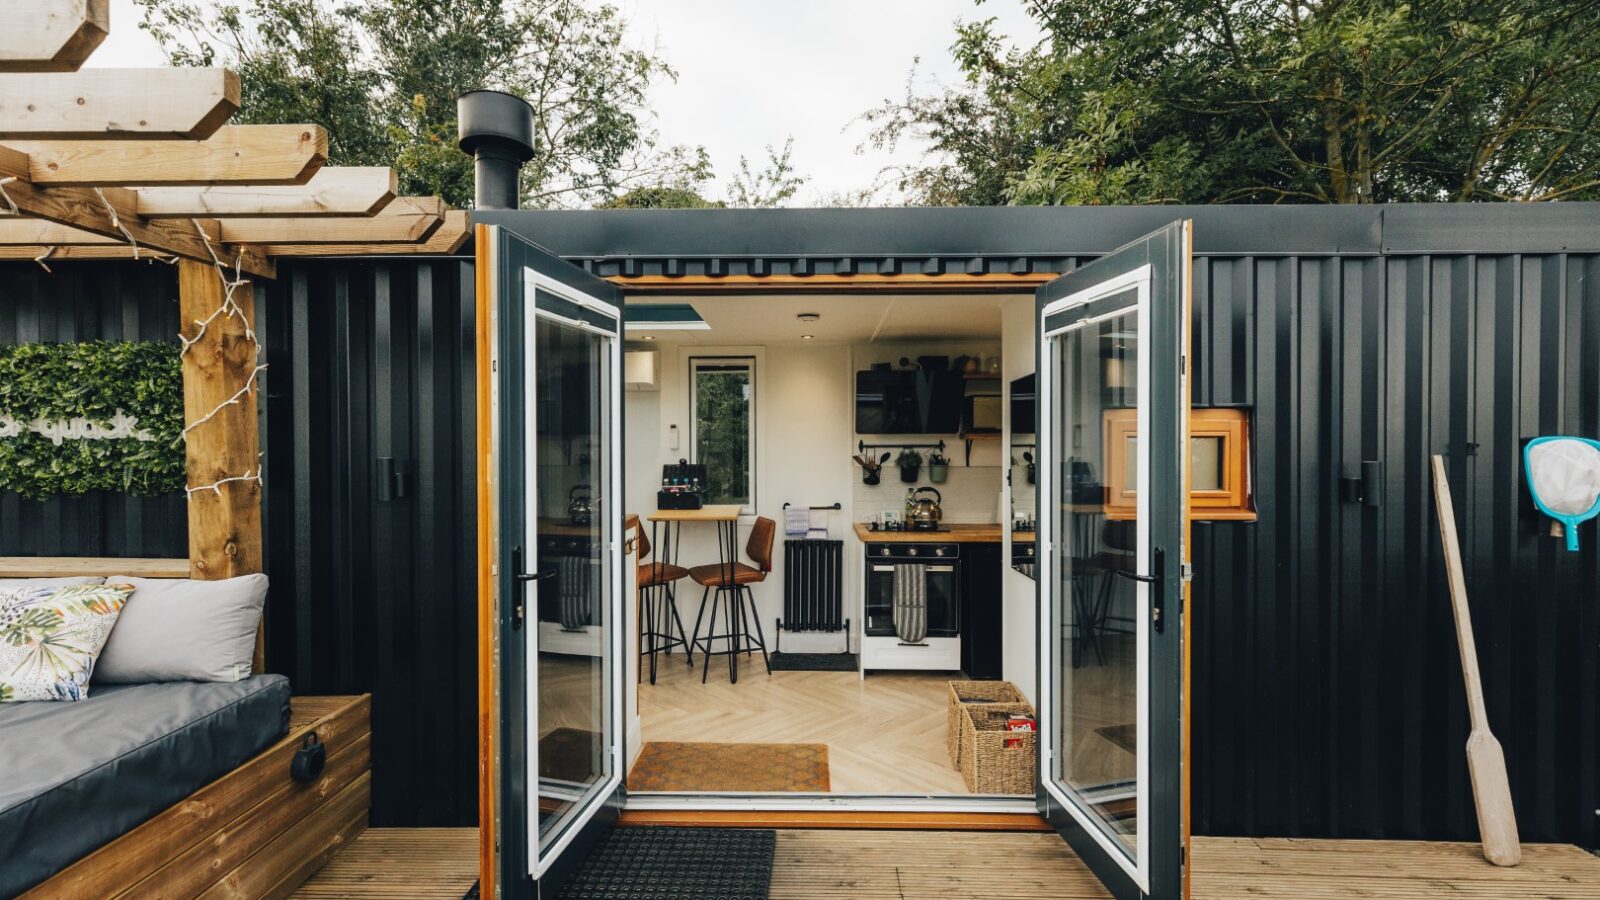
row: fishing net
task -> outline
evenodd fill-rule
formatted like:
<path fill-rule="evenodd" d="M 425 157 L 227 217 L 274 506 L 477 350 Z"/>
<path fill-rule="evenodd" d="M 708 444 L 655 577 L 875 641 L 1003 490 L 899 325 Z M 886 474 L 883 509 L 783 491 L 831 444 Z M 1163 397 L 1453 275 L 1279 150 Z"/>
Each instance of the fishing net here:
<path fill-rule="evenodd" d="M 1540 510 L 1563 524 L 1568 550 L 1578 550 L 1577 524 L 1600 514 L 1600 442 L 1576 437 L 1544 437 L 1530 442 L 1525 451 L 1527 477 L 1534 501 Z"/>

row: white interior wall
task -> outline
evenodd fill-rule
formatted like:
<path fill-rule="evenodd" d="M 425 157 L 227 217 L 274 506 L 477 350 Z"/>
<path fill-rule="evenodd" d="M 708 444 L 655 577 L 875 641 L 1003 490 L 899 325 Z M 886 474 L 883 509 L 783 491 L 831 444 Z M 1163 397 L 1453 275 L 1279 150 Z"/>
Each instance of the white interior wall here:
<path fill-rule="evenodd" d="M 1008 528 L 1002 552 L 1003 632 L 1003 677 L 1017 686 L 1031 703 L 1037 703 L 1037 653 L 1036 582 L 1010 567 L 1011 543 Z M 1036 363 L 1035 332 L 1035 302 L 1032 295 L 1010 299 L 1002 308 L 1002 369 L 1006 392 L 1004 408 L 1005 438 L 1002 446 L 1008 460 L 1012 455 L 1011 450 L 1009 387 L 1012 381 L 1034 372 Z M 1008 504 L 1032 505 L 1033 499 L 1025 484 L 1024 474 L 1020 468 L 1014 470 L 1013 486 L 1005 488 Z"/>
<path fill-rule="evenodd" d="M 783 503 L 825 505 L 840 501 L 842 510 L 830 513 L 830 536 L 845 540 L 845 614 L 858 599 L 859 562 L 853 552 L 850 443 L 853 417 L 853 382 L 850 372 L 850 347 L 845 344 L 775 344 L 767 347 L 665 344 L 644 346 L 661 352 L 660 391 L 630 391 L 625 394 L 627 507 L 645 517 L 655 509 L 662 465 L 690 457 L 688 367 L 691 356 L 750 356 L 756 358 L 756 513 L 779 523 L 772 575 L 752 588 L 769 650 L 776 650 L 776 623 L 782 612 L 783 558 Z M 690 567 L 719 560 L 714 529 L 710 524 L 684 524 L 677 562 Z M 791 634 L 784 637 L 784 649 L 798 652 L 842 650 L 842 637 L 831 635 Z M 687 628 L 692 630 L 703 590 L 686 578 L 677 587 L 678 606 Z M 739 547 L 742 561 L 753 518 L 747 515 L 740 520 Z M 669 446 L 676 426 L 678 448 Z"/>

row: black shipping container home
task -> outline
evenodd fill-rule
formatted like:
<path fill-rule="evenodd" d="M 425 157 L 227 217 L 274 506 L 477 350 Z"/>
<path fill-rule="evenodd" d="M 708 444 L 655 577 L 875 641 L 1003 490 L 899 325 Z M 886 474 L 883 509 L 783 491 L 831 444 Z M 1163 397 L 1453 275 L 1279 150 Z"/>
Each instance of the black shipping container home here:
<path fill-rule="evenodd" d="M 1179 220 L 1192 222 L 1193 267 L 1187 367 L 1193 406 L 1246 412 L 1250 519 L 1195 521 L 1189 546 L 1194 575 L 1183 620 L 1191 651 L 1190 817 L 1194 834 L 1471 840 L 1477 834 L 1463 754 L 1466 717 L 1427 472 L 1428 455 L 1445 454 L 1455 491 L 1490 716 L 1505 747 L 1522 839 L 1596 846 L 1600 785 L 1600 573 L 1592 524 L 1575 554 L 1550 538 L 1525 489 L 1519 449 L 1535 435 L 1600 433 L 1600 208 L 1585 203 L 1541 206 L 1268 207 L 707 211 L 481 212 L 473 218 L 595 275 L 590 292 L 619 291 L 627 305 L 730 296 L 756 306 L 782 296 L 986 294 L 1030 297 L 1035 286 Z M 285 260 L 278 279 L 257 289 L 271 366 L 266 420 L 270 670 L 290 674 L 299 693 L 374 692 L 374 824 L 475 823 L 477 416 L 480 257 Z M 160 318 L 161 271 L 127 264 L 81 264 L 117 270 L 117 294 L 7 262 L 0 342 L 85 338 L 123 333 Z M 150 516 L 178 518 L 171 505 L 152 500 L 112 516 L 83 508 L 125 509 L 119 497 L 30 501 L 0 496 L 0 554 L 164 554 L 132 543 Z"/>

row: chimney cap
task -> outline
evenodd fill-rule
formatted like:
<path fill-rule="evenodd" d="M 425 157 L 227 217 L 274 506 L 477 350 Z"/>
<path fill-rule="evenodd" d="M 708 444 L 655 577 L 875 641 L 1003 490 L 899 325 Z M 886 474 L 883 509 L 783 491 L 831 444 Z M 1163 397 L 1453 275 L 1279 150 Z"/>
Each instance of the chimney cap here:
<path fill-rule="evenodd" d="M 533 154 L 533 109 L 524 99 L 506 92 L 490 90 L 478 90 L 461 95 L 457 102 L 459 145 L 463 151 L 475 155 L 481 147 L 515 154 L 521 163 L 531 159 Z"/>

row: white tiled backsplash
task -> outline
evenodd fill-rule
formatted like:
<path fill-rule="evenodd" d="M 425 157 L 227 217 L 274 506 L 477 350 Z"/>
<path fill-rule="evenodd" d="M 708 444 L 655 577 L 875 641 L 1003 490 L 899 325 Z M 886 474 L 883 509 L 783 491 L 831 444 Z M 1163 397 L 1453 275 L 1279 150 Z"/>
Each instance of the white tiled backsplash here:
<path fill-rule="evenodd" d="M 998 501 L 1005 469 L 995 466 L 963 467 L 955 459 L 950 467 L 947 480 L 940 485 L 928 481 L 926 464 L 921 470 L 919 479 L 914 485 L 900 481 L 900 470 L 891 462 L 883 467 L 880 485 L 870 486 L 861 483 L 859 467 L 853 489 L 853 507 L 857 520 L 886 511 L 903 511 L 906 489 L 927 486 L 936 488 L 941 493 L 942 520 L 947 523 L 992 523 L 1000 521 Z"/>

